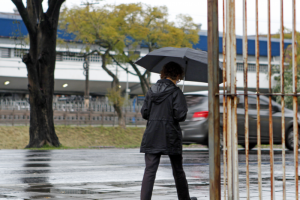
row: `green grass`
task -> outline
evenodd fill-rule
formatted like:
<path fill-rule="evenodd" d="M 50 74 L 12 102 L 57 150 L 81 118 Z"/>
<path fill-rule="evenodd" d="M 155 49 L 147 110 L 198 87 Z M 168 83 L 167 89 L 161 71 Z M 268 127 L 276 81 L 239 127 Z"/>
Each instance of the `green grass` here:
<path fill-rule="evenodd" d="M 128 127 L 125 129 L 117 127 L 104 127 L 102 126 L 94 127 L 60 126 L 56 126 L 55 129 L 61 145 L 60 147 L 54 147 L 46 145 L 42 148 L 38 149 L 50 150 L 55 149 L 66 149 L 89 148 L 101 148 L 106 147 L 129 148 L 135 148 L 140 146 L 140 145 L 145 128 L 135 127 Z M 29 126 L 18 126 L 12 127 L 4 126 L 0 126 L 0 149 L 24 149 L 29 141 Z M 35 147 L 30 149 L 36 149 Z"/>

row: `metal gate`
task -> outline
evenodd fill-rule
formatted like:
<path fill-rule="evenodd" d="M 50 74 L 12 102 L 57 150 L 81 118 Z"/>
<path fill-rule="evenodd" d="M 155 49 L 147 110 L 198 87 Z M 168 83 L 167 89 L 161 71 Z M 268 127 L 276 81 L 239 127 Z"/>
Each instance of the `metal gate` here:
<path fill-rule="evenodd" d="M 210 185 L 210 200 L 222 199 L 235 200 L 239 199 L 239 175 L 238 146 L 237 109 L 236 62 L 235 4 L 235 0 L 223 0 L 223 22 L 219 23 L 223 25 L 223 74 L 218 74 L 219 62 L 218 1 L 219 0 L 208 0 L 208 58 L 209 70 L 208 74 L 209 80 L 209 143 Z M 270 159 L 270 191 L 264 191 L 264 195 L 268 193 L 268 199 L 275 200 L 274 163 L 273 134 L 272 96 L 281 96 L 281 113 L 282 165 L 282 196 L 276 198 L 286 200 L 286 184 L 285 139 L 286 135 L 285 122 L 285 96 L 292 96 L 293 102 L 294 163 L 294 184 L 295 200 L 299 199 L 298 188 L 298 121 L 297 117 L 298 105 L 297 97 L 300 95 L 297 92 L 297 57 L 296 22 L 296 0 L 292 0 L 292 11 L 288 14 L 292 15 L 293 22 L 292 35 L 292 69 L 293 93 L 285 93 L 284 88 L 284 30 L 283 13 L 284 1 L 280 0 L 280 10 L 272 10 L 272 12 L 280 13 L 280 73 L 281 93 L 272 93 L 271 76 L 272 78 L 271 54 L 271 0 L 268 0 L 268 5 L 266 11 L 268 14 L 268 31 L 267 38 L 268 60 L 269 93 L 260 93 L 259 76 L 259 39 L 258 0 L 255 0 L 256 8 L 256 37 L 255 41 L 256 73 L 256 93 L 248 93 L 248 53 L 247 24 L 247 0 L 243 0 L 243 7 L 237 9 L 243 9 L 243 51 L 244 73 L 244 92 L 241 94 L 244 98 L 244 112 L 245 122 L 244 126 L 245 134 L 246 180 L 246 193 L 245 197 L 247 200 L 252 199 L 250 192 L 249 173 L 249 126 L 248 97 L 254 94 L 256 98 L 257 116 L 257 167 L 257 187 L 258 195 L 255 199 L 263 200 L 262 181 L 262 174 L 261 167 L 262 163 L 261 152 L 261 130 L 260 99 L 261 95 L 268 96 L 269 102 L 269 137 L 270 149 L 269 153 Z M 218 76 L 223 76 L 223 123 L 222 131 L 220 129 L 219 98 L 221 93 L 219 89 L 218 80 Z M 223 189 L 221 193 L 220 159 L 221 155 L 220 146 L 220 131 L 223 132 Z M 249 3 L 254 3 L 254 0 Z"/>

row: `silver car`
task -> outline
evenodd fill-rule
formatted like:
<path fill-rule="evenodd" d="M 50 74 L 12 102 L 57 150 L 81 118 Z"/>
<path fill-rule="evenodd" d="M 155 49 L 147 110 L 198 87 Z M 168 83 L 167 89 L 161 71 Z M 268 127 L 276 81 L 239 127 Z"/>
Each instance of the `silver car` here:
<path fill-rule="evenodd" d="M 186 121 L 180 123 L 183 135 L 183 143 L 188 144 L 195 143 L 207 145 L 208 143 L 208 91 L 202 91 L 198 92 L 190 92 L 184 94 L 188 105 L 188 111 Z M 249 115 L 249 150 L 255 147 L 257 143 L 257 118 L 256 95 L 248 95 Z M 269 144 L 269 99 L 265 96 L 260 95 L 260 107 L 261 129 L 261 144 Z M 245 129 L 244 125 L 245 121 L 244 98 L 244 95 L 237 95 L 238 99 L 237 111 L 238 131 L 238 143 L 244 147 L 245 147 Z M 274 144 L 281 144 L 281 105 L 272 100 L 273 114 L 273 134 Z M 289 150 L 293 150 L 293 111 L 285 107 L 285 116 L 286 146 Z M 222 141 L 223 109 L 223 96 L 220 94 L 220 123 L 221 139 Z M 241 94 L 244 91 L 238 91 L 237 94 Z M 300 120 L 298 116 L 298 125 Z M 254 94 L 250 92 L 249 93 Z"/>

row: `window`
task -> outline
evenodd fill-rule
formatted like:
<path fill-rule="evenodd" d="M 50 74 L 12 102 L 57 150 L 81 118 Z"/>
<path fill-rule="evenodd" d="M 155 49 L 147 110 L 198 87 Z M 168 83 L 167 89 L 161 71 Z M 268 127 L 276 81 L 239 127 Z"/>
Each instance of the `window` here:
<path fill-rule="evenodd" d="M 18 57 L 22 58 L 25 54 L 29 52 L 29 50 L 27 49 L 14 49 L 14 57 Z"/>
<path fill-rule="evenodd" d="M 64 61 L 75 61 L 82 62 L 84 61 L 84 57 L 81 57 L 82 56 L 84 55 L 81 53 L 77 53 L 67 52 L 63 54 L 62 59 Z M 92 62 L 101 62 L 102 60 L 100 55 L 96 54 L 91 54 L 93 55 L 89 55 L 89 61 Z M 79 55 L 80 57 L 78 57 Z"/>
<path fill-rule="evenodd" d="M 185 95 L 186 103 L 187 101 L 187 106 L 190 107 L 196 106 L 201 104 L 205 101 L 206 101 L 208 97 L 207 96 L 193 95 Z"/>
<path fill-rule="evenodd" d="M 262 64 L 260 64 L 259 67 L 259 71 L 265 73 L 269 72 L 268 71 L 268 65 Z M 248 72 L 256 72 L 256 64 L 254 64 L 248 63 Z M 244 63 L 237 63 L 237 71 L 239 71 L 243 72 L 244 70 Z"/>
<path fill-rule="evenodd" d="M 56 61 L 63 61 L 63 58 L 62 53 L 58 52 L 56 54 Z"/>
<path fill-rule="evenodd" d="M 258 98 L 249 96 L 248 99 L 249 110 L 250 109 L 252 109 L 256 110 L 257 108 L 257 99 Z M 260 99 L 260 110 L 268 110 L 269 108 L 269 103 L 267 101 Z"/>
<path fill-rule="evenodd" d="M 237 107 L 238 108 L 244 108 L 244 104 L 243 106 L 244 101 L 242 96 L 237 96 L 237 102 L 238 100 L 237 104 L 238 102 Z M 223 95 L 219 95 L 219 100 L 220 106 L 223 106 Z"/>
<path fill-rule="evenodd" d="M 10 49 L 6 48 L 0 48 L 0 57 L 5 58 L 9 58 L 10 56 Z"/>

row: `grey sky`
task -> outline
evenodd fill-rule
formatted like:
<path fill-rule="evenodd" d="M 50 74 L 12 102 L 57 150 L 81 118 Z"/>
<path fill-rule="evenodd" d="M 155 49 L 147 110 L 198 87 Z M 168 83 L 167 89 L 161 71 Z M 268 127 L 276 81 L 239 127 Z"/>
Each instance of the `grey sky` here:
<path fill-rule="evenodd" d="M 105 0 L 99 3 L 99 7 L 102 4 L 108 4 L 135 3 L 140 2 L 149 4 L 155 6 L 166 5 L 169 10 L 169 19 L 174 21 L 177 14 L 188 14 L 193 17 L 194 21 L 202 24 L 202 29 L 205 30 L 207 29 L 207 0 L 185 0 L 181 1 L 171 0 L 150 0 L 152 1 L 144 0 Z M 280 25 L 280 0 L 271 0 L 271 32 L 274 33 L 278 32 Z M 267 0 L 259 0 L 259 33 L 266 34 L 267 32 Z M 255 0 L 248 0 L 248 35 L 255 35 Z M 243 0 L 236 0 L 236 32 L 239 36 L 243 34 Z M 292 27 L 292 0 L 284 0 L 284 26 L 291 29 Z M 9 0 L 1 0 L 0 12 L 13 12 L 14 4 Z M 219 30 L 222 31 L 222 5 L 223 0 L 219 0 Z M 83 0 L 66 0 L 64 5 L 69 7 L 73 5 L 79 5 Z M 297 19 L 297 30 L 300 30 L 300 14 L 298 14 Z M 296 6 L 298 11 L 300 11 L 300 2 Z M 44 0 L 45 4 L 44 8 L 47 7 L 46 0 Z M 27 0 L 23 0 L 24 4 Z"/>

